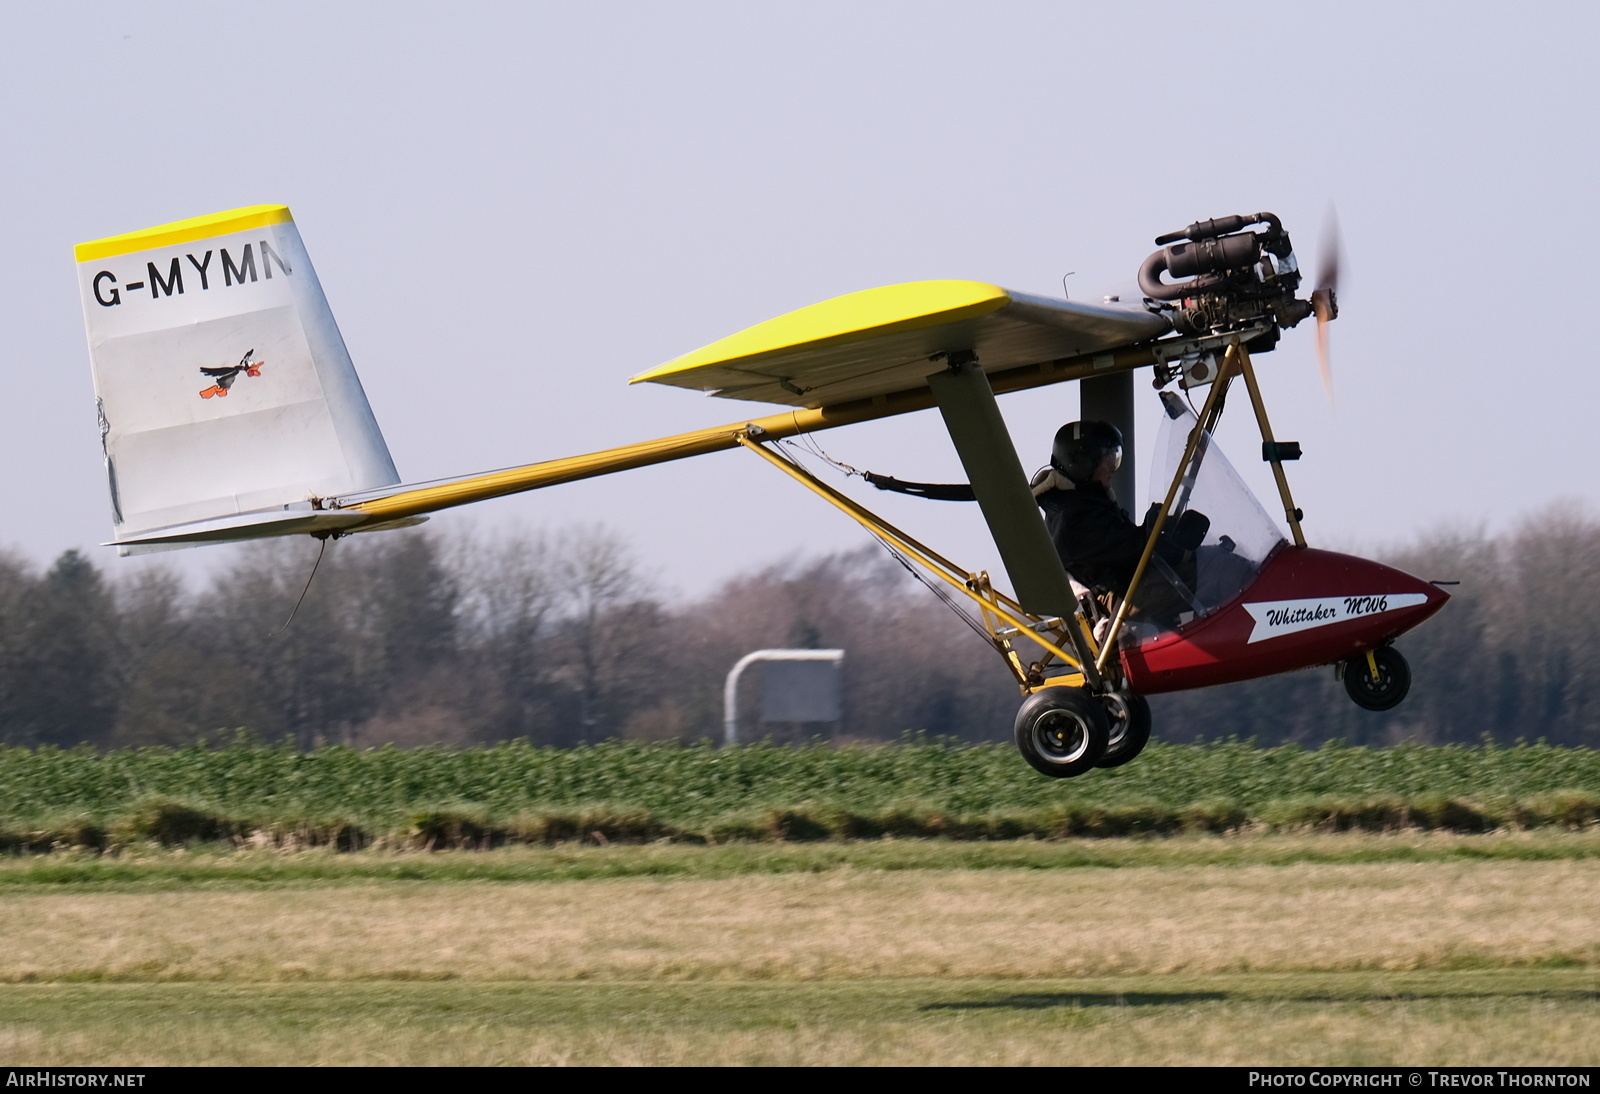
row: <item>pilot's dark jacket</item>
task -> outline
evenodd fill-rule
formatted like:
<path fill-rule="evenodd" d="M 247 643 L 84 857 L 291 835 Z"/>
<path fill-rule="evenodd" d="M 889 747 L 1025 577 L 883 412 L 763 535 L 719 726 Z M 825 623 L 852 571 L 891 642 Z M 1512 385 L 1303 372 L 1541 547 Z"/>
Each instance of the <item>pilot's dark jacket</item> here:
<path fill-rule="evenodd" d="M 1034 489 L 1052 539 L 1065 568 L 1081 584 L 1100 592 L 1125 593 L 1146 543 L 1148 528 L 1136 525 L 1106 487 L 1094 482 L 1078 483 L 1052 471 L 1036 481 Z M 1169 547 L 1164 536 L 1158 549 L 1165 558 Z"/>

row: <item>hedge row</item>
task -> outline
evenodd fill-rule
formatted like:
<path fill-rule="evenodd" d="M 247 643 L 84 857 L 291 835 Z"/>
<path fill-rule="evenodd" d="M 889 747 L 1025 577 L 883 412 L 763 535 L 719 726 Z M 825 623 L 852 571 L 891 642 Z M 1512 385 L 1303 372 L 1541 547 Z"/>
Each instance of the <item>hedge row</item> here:
<path fill-rule="evenodd" d="M 1231 803 L 1200 804 L 1177 809 L 1157 805 L 1065 806 L 973 816 L 899 810 L 873 814 L 806 806 L 726 816 L 692 828 L 668 823 L 649 811 L 607 808 L 527 813 L 501 819 L 484 808 L 466 805 L 416 811 L 402 827 L 379 832 L 348 818 L 240 818 L 175 801 L 152 799 L 110 819 L 74 818 L 54 825 L 0 828 L 0 853 L 27 854 L 73 849 L 112 852 L 144 843 L 172 847 L 211 843 L 277 848 L 330 847 L 343 851 L 382 847 L 423 850 L 484 849 L 512 844 L 533 845 L 674 842 L 707 844 L 899 838 L 973 841 L 1164 836 L 1246 830 L 1326 832 L 1428 830 L 1475 833 L 1507 828 L 1586 828 L 1600 824 L 1600 795 L 1578 790 L 1553 792 L 1522 800 L 1483 804 L 1447 797 L 1345 801 L 1329 799 L 1280 800 L 1252 812 Z"/>

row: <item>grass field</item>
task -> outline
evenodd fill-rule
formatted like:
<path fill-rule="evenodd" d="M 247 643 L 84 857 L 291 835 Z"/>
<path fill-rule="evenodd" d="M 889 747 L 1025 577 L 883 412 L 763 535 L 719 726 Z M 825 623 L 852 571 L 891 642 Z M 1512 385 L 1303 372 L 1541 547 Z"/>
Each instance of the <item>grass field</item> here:
<path fill-rule="evenodd" d="M 716 879 L 755 874 L 810 874 L 833 871 L 1124 869 L 1130 867 L 1340 865 L 1427 862 L 1533 862 L 1580 861 L 1600 858 L 1600 831 L 1541 829 L 1472 834 L 1406 829 L 1383 833 L 1276 833 L 1254 830 L 1218 836 L 1110 839 L 1020 840 L 984 842 L 885 839 L 789 843 L 745 842 L 708 846 L 670 842 L 598 846 L 590 842 L 514 846 L 470 853 L 374 849 L 346 855 L 328 846 L 291 851 L 217 844 L 167 848 L 151 843 L 131 845 L 109 855 L 78 849 L 36 855 L 0 856 L 0 893 L 72 889 L 76 891 L 191 891 L 333 886 L 382 882 L 542 882 L 615 878 Z"/>
<path fill-rule="evenodd" d="M 1600 831 L 1487 834 L 1277 835 L 972 844 L 905 840 L 793 845 L 516 848 L 483 852 L 191 852 L 150 849 L 115 857 L 60 854 L 13 859 L 0 866 L 6 945 L 0 953 L 0 1061 L 7 1064 L 370 1063 L 866 1063 L 1597 1064 L 1600 1048 Z"/>
<path fill-rule="evenodd" d="M 1594 1065 L 1599 1034 L 1597 976 L 1586 970 L 1159 976 L 1017 982 L 890 980 L 766 983 L 440 983 L 28 985 L 0 989 L 0 1060 L 32 1066 L 67 1065 L 642 1065 L 1128 1065 Z"/>
<path fill-rule="evenodd" d="M 1600 753 L 1547 747 L 1256 749 L 1246 745 L 1154 746 L 1133 765 L 1060 782 L 1034 776 L 1007 747 L 912 744 L 848 749 L 610 745 L 562 751 L 517 745 L 461 750 L 292 750 L 245 743 L 222 749 L 0 750 L 0 993 L 0 1064 L 423 1063 L 1600 1064 Z"/>

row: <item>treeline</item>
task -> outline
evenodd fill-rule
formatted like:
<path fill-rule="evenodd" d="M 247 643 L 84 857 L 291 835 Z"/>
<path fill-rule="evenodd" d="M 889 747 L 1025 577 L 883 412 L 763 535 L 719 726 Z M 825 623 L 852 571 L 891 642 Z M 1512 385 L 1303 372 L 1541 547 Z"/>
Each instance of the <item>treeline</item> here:
<path fill-rule="evenodd" d="M 735 578 L 701 601 L 669 605 L 623 540 L 603 528 L 575 528 L 548 535 L 432 535 L 424 529 L 332 541 L 291 624 L 284 626 L 317 557 L 318 544 L 306 538 L 252 544 L 201 590 L 187 589 L 174 570 L 148 570 L 116 583 L 78 552 L 66 552 L 41 574 L 14 558 L 0 558 L 0 740 L 7 744 L 118 747 L 231 739 L 242 726 L 258 739 L 299 744 L 464 744 L 516 739 L 563 746 L 612 739 L 691 739 L 722 735 L 722 682 L 735 661 L 750 650 L 774 646 L 845 647 L 845 721 L 833 731 L 845 738 L 893 738 L 907 731 L 988 738 L 1009 721 L 1016 698 L 1008 676 L 986 648 L 879 548 L 791 563 Z M 744 721 L 754 736 L 759 674 L 746 674 Z M 768 727 L 759 732 L 808 736 L 825 727 Z"/>
<path fill-rule="evenodd" d="M 744 652 L 773 645 L 845 648 L 843 720 L 835 739 L 884 740 L 915 733 L 979 740 L 1005 739 L 1019 698 L 1009 676 L 990 649 L 879 547 L 782 564 L 731 579 L 703 599 L 672 603 L 653 582 L 622 538 L 601 528 L 577 528 L 550 534 L 385 533 L 330 543 L 305 600 L 285 627 L 317 555 L 317 543 L 301 539 L 254 544 L 202 588 L 188 588 L 174 570 L 148 569 L 116 582 L 78 552 L 67 552 L 41 573 L 17 558 L 0 556 L 0 742 L 111 747 L 232 740 L 241 727 L 260 740 L 314 744 L 469 744 L 515 739 L 562 746 L 609 739 L 688 740 L 721 736 L 724 674 Z M 1399 643 L 1415 672 L 1412 694 L 1396 711 L 1378 715 L 1355 709 L 1327 669 L 1155 699 L 1157 735 L 1173 740 L 1237 737 L 1263 743 L 1548 741 L 1568 745 L 1600 745 L 1600 630 L 1592 607 L 1600 597 L 1600 521 L 1582 513 L 1550 510 L 1505 536 L 1439 533 L 1386 558 L 1423 578 L 1460 581 L 1443 613 Z M 751 677 L 741 721 L 749 735 L 808 736 L 820 726 L 755 726 L 756 677 Z"/>

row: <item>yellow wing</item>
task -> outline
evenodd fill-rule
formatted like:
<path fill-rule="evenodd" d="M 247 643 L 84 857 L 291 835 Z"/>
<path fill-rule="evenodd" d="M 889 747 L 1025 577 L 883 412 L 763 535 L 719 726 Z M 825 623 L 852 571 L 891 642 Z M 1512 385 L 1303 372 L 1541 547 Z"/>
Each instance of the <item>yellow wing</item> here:
<path fill-rule="evenodd" d="M 1110 350 L 1153 339 L 1170 330 L 1167 320 L 1138 308 L 1086 304 L 1031 296 L 975 281 L 937 280 L 892 285 L 841 296 L 763 322 L 636 376 L 629 382 L 654 382 L 704 391 L 718 396 L 805 407 L 821 407 L 913 388 L 944 366 L 929 359 L 954 350 L 974 350 L 985 372 Z"/>

